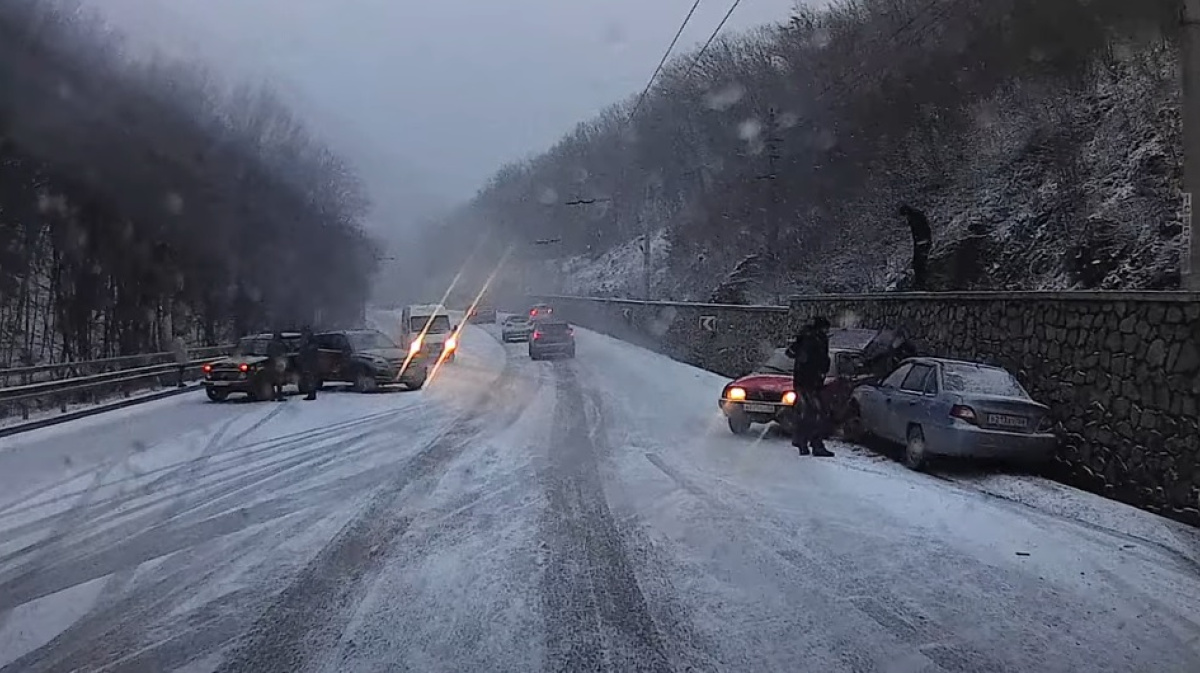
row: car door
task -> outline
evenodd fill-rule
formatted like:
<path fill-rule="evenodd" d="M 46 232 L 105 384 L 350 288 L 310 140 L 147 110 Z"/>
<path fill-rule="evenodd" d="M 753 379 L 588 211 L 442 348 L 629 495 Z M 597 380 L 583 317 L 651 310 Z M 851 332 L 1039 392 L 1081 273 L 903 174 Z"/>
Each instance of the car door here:
<path fill-rule="evenodd" d="M 346 381 L 346 368 L 348 360 L 348 341 L 343 334 L 334 333 L 322 335 L 319 340 L 319 354 L 325 379 L 333 381 Z"/>
<path fill-rule="evenodd" d="M 926 384 L 929 377 L 933 375 L 934 369 L 933 365 L 922 363 L 914 363 L 911 369 L 897 388 L 891 404 L 891 416 L 890 427 L 895 441 L 906 440 L 909 425 L 914 422 L 921 423 L 928 419 L 929 412 L 926 402 Z"/>
<path fill-rule="evenodd" d="M 914 366 L 910 363 L 904 363 L 878 384 L 864 386 L 859 397 L 860 409 L 866 429 L 873 434 L 885 439 L 896 441 L 891 428 L 891 406 L 895 395 L 901 383 Z"/>

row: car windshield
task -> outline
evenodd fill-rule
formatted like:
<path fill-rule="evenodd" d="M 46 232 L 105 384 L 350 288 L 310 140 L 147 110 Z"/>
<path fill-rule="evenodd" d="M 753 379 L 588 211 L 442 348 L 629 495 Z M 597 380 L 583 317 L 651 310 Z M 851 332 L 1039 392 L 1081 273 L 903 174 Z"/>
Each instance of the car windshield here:
<path fill-rule="evenodd" d="M 505 324 L 508 325 L 525 325 L 529 323 L 528 319 L 522 316 L 514 316 L 506 319 Z"/>
<path fill-rule="evenodd" d="M 427 322 L 430 324 L 426 334 L 443 334 L 451 331 L 451 324 L 448 316 L 439 314 L 433 317 L 431 321 L 429 316 L 414 316 L 410 318 L 410 331 L 418 333 L 425 330 Z"/>
<path fill-rule="evenodd" d="M 271 340 L 267 338 L 247 337 L 240 340 L 235 351 L 235 355 L 246 356 L 267 356 Z"/>
<path fill-rule="evenodd" d="M 943 365 L 944 388 L 947 392 L 1001 396 L 1027 399 L 1030 397 L 1013 375 L 1004 369 L 963 363 L 948 363 Z"/>
<path fill-rule="evenodd" d="M 396 344 L 390 340 L 387 336 L 380 332 L 374 331 L 369 331 L 365 332 L 351 332 L 346 335 L 353 349 L 357 351 L 369 350 L 390 349 L 397 348 Z"/>
<path fill-rule="evenodd" d="M 782 348 L 778 348 L 773 352 L 769 358 L 754 369 L 752 373 L 765 374 L 771 374 L 792 375 L 794 368 L 794 360 L 786 355 L 786 349 Z"/>

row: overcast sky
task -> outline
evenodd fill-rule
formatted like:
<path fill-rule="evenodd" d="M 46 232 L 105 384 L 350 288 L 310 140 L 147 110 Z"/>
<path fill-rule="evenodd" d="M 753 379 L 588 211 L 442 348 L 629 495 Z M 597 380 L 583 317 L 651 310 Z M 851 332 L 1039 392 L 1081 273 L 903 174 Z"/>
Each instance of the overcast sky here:
<path fill-rule="evenodd" d="M 378 202 L 428 201 L 446 203 L 466 199 L 502 164 L 546 149 L 573 126 L 613 102 L 641 90 L 693 0 L 185 0 L 89 0 L 134 39 L 178 55 L 199 58 L 232 77 L 268 80 L 298 102 L 315 129 L 360 168 Z M 795 0 L 743 0 L 725 29 L 737 30 L 786 19 Z M 730 0 L 702 0 L 679 47 L 694 47 L 708 37 L 728 8 Z"/>

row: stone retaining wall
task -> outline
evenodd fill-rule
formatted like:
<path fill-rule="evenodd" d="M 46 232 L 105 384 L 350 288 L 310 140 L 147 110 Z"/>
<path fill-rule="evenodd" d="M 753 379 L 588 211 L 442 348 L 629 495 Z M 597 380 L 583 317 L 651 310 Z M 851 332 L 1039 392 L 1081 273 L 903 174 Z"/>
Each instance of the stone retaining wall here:
<path fill-rule="evenodd" d="M 744 373 L 813 315 L 823 314 L 842 326 L 899 328 L 931 354 L 994 363 L 1012 370 L 1035 398 L 1051 406 L 1060 439 L 1056 476 L 1068 483 L 1200 526 L 1200 294 L 1151 292 L 1004 293 L 980 292 L 793 297 L 789 307 L 755 307 L 541 296 L 571 322 L 655 349 L 677 359 L 731 377 Z"/>

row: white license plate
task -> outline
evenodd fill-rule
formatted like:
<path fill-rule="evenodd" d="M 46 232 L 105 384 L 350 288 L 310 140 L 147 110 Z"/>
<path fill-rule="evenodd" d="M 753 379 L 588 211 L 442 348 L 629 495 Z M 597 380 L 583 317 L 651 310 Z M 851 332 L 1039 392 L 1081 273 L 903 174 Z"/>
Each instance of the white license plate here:
<path fill-rule="evenodd" d="M 745 403 L 744 406 L 744 410 L 749 413 L 774 413 L 775 409 L 774 405 L 767 404 Z"/>
<path fill-rule="evenodd" d="M 991 414 L 988 418 L 990 423 L 997 426 L 1017 428 L 1022 428 L 1026 427 L 1026 419 L 1020 416 L 1016 416 L 995 414 Z"/>

